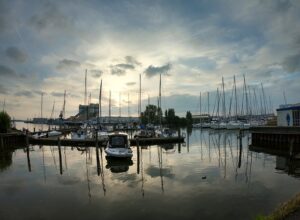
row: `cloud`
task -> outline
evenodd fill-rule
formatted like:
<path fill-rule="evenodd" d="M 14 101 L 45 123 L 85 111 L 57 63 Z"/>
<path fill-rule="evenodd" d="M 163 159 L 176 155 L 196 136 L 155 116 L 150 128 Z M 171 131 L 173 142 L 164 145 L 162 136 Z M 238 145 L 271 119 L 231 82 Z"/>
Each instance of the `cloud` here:
<path fill-rule="evenodd" d="M 62 92 L 52 92 L 50 93 L 52 96 L 59 97 L 63 97 L 64 95 L 64 93 Z"/>
<path fill-rule="evenodd" d="M 1 83 L 0 86 L 0 94 L 7 94 L 7 90 Z"/>
<path fill-rule="evenodd" d="M 144 71 L 147 77 L 149 78 L 156 75 L 160 74 L 164 74 L 168 75 L 167 72 L 171 69 L 171 65 L 169 62 L 168 64 L 161 66 L 156 67 L 151 65 Z"/>
<path fill-rule="evenodd" d="M 126 84 L 127 86 L 131 86 L 136 85 L 136 82 L 127 82 Z"/>
<path fill-rule="evenodd" d="M 15 77 L 17 77 L 17 73 L 12 69 L 4 65 L 0 65 L 0 76 Z"/>
<path fill-rule="evenodd" d="M 137 61 L 134 57 L 130 56 L 125 56 L 125 59 L 126 63 L 136 65 L 141 65 L 141 63 Z"/>
<path fill-rule="evenodd" d="M 23 90 L 25 91 L 19 91 L 14 94 L 16 96 L 22 96 L 29 97 L 30 98 L 34 96 L 33 93 L 27 90 Z"/>
<path fill-rule="evenodd" d="M 76 68 L 81 66 L 80 62 L 74 60 L 66 59 L 62 59 L 64 60 L 60 60 L 58 66 L 57 64 L 57 69 L 61 70 L 64 69 L 72 68 Z"/>
<path fill-rule="evenodd" d="M 55 4 L 48 2 L 43 6 L 41 10 L 39 10 L 37 14 L 33 15 L 30 19 L 29 22 L 30 25 L 39 31 L 41 31 L 48 28 L 52 28 L 65 29 L 65 28 L 70 26 L 71 25 L 71 21 L 67 16 L 63 14 L 60 10 Z"/>
<path fill-rule="evenodd" d="M 116 65 L 115 66 L 115 67 L 125 69 L 135 69 L 134 65 L 130 64 L 118 64 Z"/>
<path fill-rule="evenodd" d="M 282 64 L 284 69 L 288 72 L 291 73 L 295 72 L 300 71 L 300 54 L 296 54 L 296 55 L 289 56 L 285 58 Z"/>
<path fill-rule="evenodd" d="M 102 70 L 98 70 L 94 69 L 95 70 L 90 70 L 91 74 L 92 72 L 92 77 L 97 78 L 101 77 L 103 73 L 103 71 Z"/>
<path fill-rule="evenodd" d="M 24 52 L 18 48 L 16 47 L 8 47 L 5 52 L 7 57 L 8 57 L 14 61 L 15 62 L 20 63 L 24 63 L 27 59 L 28 55 Z"/>
<path fill-rule="evenodd" d="M 121 76 L 126 74 L 126 71 L 123 69 L 118 68 L 113 66 L 112 68 L 111 66 L 111 74 L 114 75 Z"/>

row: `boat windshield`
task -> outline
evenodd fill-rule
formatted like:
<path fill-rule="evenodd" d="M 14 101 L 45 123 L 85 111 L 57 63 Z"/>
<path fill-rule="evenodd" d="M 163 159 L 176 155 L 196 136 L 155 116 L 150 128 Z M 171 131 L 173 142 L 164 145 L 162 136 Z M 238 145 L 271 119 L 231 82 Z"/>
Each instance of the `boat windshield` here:
<path fill-rule="evenodd" d="M 110 138 L 110 144 L 112 148 L 125 147 L 127 147 L 126 138 L 127 137 L 119 136 L 114 136 Z"/>

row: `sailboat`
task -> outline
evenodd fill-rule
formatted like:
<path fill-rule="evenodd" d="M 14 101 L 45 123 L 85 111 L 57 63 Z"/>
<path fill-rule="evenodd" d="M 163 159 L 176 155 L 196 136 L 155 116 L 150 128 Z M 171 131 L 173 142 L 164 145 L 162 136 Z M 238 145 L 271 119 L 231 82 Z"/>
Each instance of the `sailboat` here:
<path fill-rule="evenodd" d="M 101 119 L 102 115 L 102 104 L 101 106 L 102 100 L 102 78 L 100 83 L 99 100 L 99 104 L 98 121 L 98 127 L 96 133 L 97 131 L 97 139 L 101 141 L 107 141 L 108 139 L 109 132 L 108 134 L 108 132 L 104 127 L 100 126 Z"/>

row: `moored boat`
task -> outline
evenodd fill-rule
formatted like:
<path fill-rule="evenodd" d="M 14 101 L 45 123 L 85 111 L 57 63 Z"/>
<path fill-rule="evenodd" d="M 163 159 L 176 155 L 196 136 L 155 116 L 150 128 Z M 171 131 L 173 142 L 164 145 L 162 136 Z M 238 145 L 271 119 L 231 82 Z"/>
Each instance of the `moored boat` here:
<path fill-rule="evenodd" d="M 125 158 L 131 158 L 133 155 L 132 150 L 131 150 L 129 141 L 128 134 L 124 133 L 120 133 L 116 132 L 117 133 L 110 134 L 108 140 L 107 146 L 105 150 L 105 152 L 108 157 Z"/>

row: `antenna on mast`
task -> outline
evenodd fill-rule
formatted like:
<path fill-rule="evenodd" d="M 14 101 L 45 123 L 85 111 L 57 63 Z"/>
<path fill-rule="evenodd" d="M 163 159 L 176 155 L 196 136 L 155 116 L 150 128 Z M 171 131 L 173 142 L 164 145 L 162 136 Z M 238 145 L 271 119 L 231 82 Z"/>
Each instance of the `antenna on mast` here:
<path fill-rule="evenodd" d="M 287 105 L 286 94 L 285 96 L 285 91 L 283 91 L 283 94 L 285 105 Z"/>

